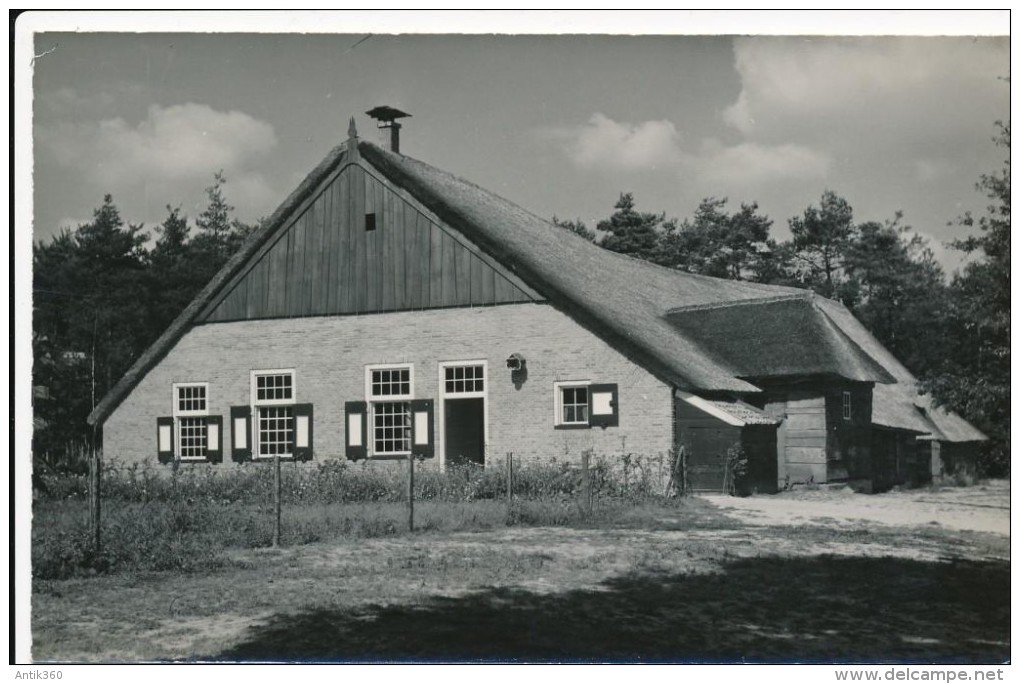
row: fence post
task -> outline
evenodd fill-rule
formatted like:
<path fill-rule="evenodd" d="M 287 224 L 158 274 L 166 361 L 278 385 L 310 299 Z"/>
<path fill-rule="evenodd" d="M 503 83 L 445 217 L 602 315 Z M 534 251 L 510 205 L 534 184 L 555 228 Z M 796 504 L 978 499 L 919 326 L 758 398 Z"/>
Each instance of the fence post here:
<path fill-rule="evenodd" d="M 509 451 L 506 455 L 507 497 L 507 514 L 509 517 L 512 513 L 513 485 L 513 453 Z"/>
<path fill-rule="evenodd" d="M 282 504 L 281 500 L 282 489 L 281 466 L 279 454 L 277 452 L 274 456 L 274 516 L 273 547 L 279 547 L 281 542 L 281 510 Z"/>
<path fill-rule="evenodd" d="M 89 510 L 94 554 L 99 554 L 101 547 L 101 472 L 99 460 L 99 455 L 96 444 L 97 437 L 95 428 L 93 428 L 90 443 L 89 477 L 90 503 Z"/>
<path fill-rule="evenodd" d="M 589 451 L 584 451 L 581 456 L 582 468 L 582 501 L 584 509 L 587 515 L 591 515 L 592 509 L 591 482 L 589 464 Z"/>
<path fill-rule="evenodd" d="M 414 531 L 414 453 L 408 455 L 408 462 L 409 466 L 408 477 L 408 528 L 410 533 Z"/>

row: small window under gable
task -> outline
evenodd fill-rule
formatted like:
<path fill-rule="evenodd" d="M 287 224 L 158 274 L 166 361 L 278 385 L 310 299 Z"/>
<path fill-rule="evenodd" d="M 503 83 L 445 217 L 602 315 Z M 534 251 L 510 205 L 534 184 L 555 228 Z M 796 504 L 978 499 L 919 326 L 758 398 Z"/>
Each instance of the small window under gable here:
<path fill-rule="evenodd" d="M 843 419 L 849 421 L 852 417 L 852 394 L 848 391 L 843 391 L 842 396 L 842 415 Z"/>
<path fill-rule="evenodd" d="M 376 230 L 377 225 L 375 213 L 365 213 L 365 231 L 372 231 Z"/>

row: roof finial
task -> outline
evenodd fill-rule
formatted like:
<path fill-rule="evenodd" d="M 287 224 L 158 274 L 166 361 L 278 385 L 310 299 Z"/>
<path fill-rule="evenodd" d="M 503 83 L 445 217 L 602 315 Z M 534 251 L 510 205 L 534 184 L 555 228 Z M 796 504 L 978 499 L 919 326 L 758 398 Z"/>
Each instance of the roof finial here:
<path fill-rule="evenodd" d="M 350 119 L 348 131 L 348 138 L 357 138 L 358 136 L 355 122 L 355 118 L 352 116 Z"/>

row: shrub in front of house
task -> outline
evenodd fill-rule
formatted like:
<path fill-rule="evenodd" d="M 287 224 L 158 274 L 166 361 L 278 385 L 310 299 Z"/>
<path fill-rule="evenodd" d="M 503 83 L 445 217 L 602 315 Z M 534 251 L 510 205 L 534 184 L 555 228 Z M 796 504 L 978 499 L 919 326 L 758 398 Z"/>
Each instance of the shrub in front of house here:
<path fill-rule="evenodd" d="M 102 498 L 107 501 L 144 503 L 157 502 L 198 501 L 221 504 L 265 504 L 274 501 L 273 468 L 260 463 L 225 469 L 205 465 L 173 467 L 131 464 L 127 466 L 115 462 L 103 465 Z M 311 467 L 286 462 L 281 468 L 281 496 L 284 504 L 333 504 L 367 502 L 402 502 L 407 497 L 407 470 L 403 466 L 326 459 Z M 506 468 L 467 464 L 448 467 L 445 473 L 431 467 L 417 467 L 415 478 L 415 496 L 419 500 L 453 502 L 503 499 L 506 495 Z M 593 496 L 605 498 L 636 499 L 659 498 L 662 494 L 662 457 L 593 455 L 589 468 Z M 584 487 L 582 470 L 576 463 L 551 461 L 540 463 L 528 463 L 514 466 L 513 487 L 515 498 L 539 500 L 577 497 Z M 87 498 L 88 478 L 75 475 L 43 475 L 47 491 L 39 496 L 51 500 Z"/>

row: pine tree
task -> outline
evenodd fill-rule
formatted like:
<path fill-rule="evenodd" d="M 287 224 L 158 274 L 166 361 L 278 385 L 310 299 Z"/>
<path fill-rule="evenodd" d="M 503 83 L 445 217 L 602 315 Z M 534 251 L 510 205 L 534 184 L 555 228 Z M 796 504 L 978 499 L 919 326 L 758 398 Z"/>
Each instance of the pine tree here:
<path fill-rule="evenodd" d="M 615 205 L 616 210 L 608 220 L 600 221 L 597 225 L 597 231 L 609 233 L 600 244 L 603 248 L 655 262 L 661 261 L 661 233 L 666 230 L 664 214 L 643 213 L 635 211 L 635 203 L 632 193 L 623 193 Z"/>

